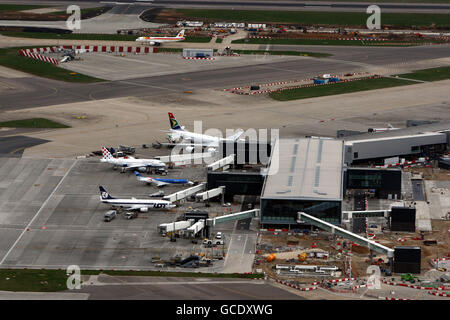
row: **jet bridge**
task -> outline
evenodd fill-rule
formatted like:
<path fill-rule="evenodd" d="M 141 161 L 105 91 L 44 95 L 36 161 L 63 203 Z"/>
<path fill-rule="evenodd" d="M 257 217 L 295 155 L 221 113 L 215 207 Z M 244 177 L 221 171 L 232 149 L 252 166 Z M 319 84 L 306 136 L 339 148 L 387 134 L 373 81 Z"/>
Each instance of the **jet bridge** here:
<path fill-rule="evenodd" d="M 162 199 L 165 200 L 169 201 L 174 202 L 184 199 L 201 191 L 205 190 L 206 187 L 206 183 L 201 183 L 201 184 L 185 189 L 169 195 L 163 197 Z"/>
<path fill-rule="evenodd" d="M 212 218 L 208 218 L 206 221 L 206 225 L 209 227 L 213 227 L 217 224 L 223 223 L 231 221 L 240 220 L 254 217 L 258 217 L 260 214 L 260 209 L 251 209 L 253 210 L 244 211 L 236 213 L 225 215 L 218 217 Z"/>
<path fill-rule="evenodd" d="M 181 231 L 184 238 L 185 237 L 190 238 L 194 238 L 198 233 L 204 229 L 206 224 L 204 219 L 201 219 L 194 224 L 187 228 Z"/>
<path fill-rule="evenodd" d="M 229 166 L 229 165 L 234 163 L 234 160 L 235 154 L 232 154 L 215 162 L 207 166 L 207 170 L 210 171 L 214 171 L 221 168 L 224 168 L 225 171 Z"/>
<path fill-rule="evenodd" d="M 186 221 L 176 221 L 172 223 L 164 223 L 159 225 L 158 228 L 159 233 L 163 234 L 164 235 L 171 232 L 174 232 L 185 229 L 193 225 L 195 220 L 194 219 L 190 219 Z"/>
<path fill-rule="evenodd" d="M 366 210 L 364 211 L 342 211 L 342 213 L 347 215 L 349 220 L 350 219 L 354 217 L 352 216 L 355 215 L 363 217 L 387 217 L 388 215 L 389 210 Z"/>
<path fill-rule="evenodd" d="M 225 186 L 220 186 L 217 188 L 213 189 L 205 191 L 206 192 L 198 193 L 196 195 L 196 200 L 199 201 L 206 201 L 217 196 L 222 195 L 221 201 L 222 205 L 224 202 Z"/>
<path fill-rule="evenodd" d="M 303 212 L 298 212 L 298 223 L 307 222 L 313 225 L 331 233 L 335 235 L 338 235 L 350 240 L 357 244 L 365 246 L 372 250 L 383 254 L 387 254 L 388 258 L 391 259 L 394 257 L 394 250 L 378 243 L 370 240 L 329 223 L 310 215 Z"/>

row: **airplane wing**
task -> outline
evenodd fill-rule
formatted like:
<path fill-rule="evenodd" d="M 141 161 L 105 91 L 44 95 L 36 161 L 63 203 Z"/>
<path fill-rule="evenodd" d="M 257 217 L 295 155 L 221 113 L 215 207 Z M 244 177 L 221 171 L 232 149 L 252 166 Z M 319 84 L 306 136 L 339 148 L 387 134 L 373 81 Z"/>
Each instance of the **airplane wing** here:
<path fill-rule="evenodd" d="M 245 132 L 241 129 L 239 129 L 235 134 L 231 135 L 230 136 L 225 139 L 227 140 L 231 140 L 235 141 Z"/>
<path fill-rule="evenodd" d="M 146 205 L 134 205 L 129 207 L 125 210 L 128 211 L 130 211 L 139 210 L 144 207 L 149 207 Z"/>
<path fill-rule="evenodd" d="M 153 167 L 152 165 L 148 164 L 139 164 L 141 165 L 137 165 L 127 166 L 123 168 L 126 170 L 137 169 L 143 167 Z M 156 165 L 155 167 L 157 167 Z"/>
<path fill-rule="evenodd" d="M 153 183 L 158 187 L 162 187 L 168 184 L 167 182 L 160 181 L 153 179 L 152 182 Z"/>

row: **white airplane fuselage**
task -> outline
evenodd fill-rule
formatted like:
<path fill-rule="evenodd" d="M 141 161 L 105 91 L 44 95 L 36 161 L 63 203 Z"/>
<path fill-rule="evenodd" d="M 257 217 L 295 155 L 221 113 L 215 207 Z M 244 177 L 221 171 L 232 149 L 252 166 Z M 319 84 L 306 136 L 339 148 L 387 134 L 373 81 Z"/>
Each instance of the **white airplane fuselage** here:
<path fill-rule="evenodd" d="M 155 200 L 133 199 L 103 199 L 100 195 L 100 198 L 101 202 L 115 206 L 131 207 L 138 206 L 147 206 L 149 210 L 150 209 L 162 210 L 163 209 L 170 209 L 176 206 L 176 205 L 168 201 L 164 200 Z"/>
<path fill-rule="evenodd" d="M 135 158 L 123 159 L 120 158 L 106 159 L 103 158 L 99 161 L 115 165 L 116 166 L 126 167 L 139 166 L 145 167 L 149 166 L 160 167 L 164 167 L 165 165 L 162 161 L 155 159 L 133 159 Z"/>

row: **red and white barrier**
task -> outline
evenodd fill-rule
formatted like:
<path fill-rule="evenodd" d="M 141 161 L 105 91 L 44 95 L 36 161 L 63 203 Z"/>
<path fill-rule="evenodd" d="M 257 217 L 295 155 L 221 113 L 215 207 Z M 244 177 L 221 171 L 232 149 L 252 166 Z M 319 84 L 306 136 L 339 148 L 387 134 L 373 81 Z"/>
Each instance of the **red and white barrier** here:
<path fill-rule="evenodd" d="M 445 290 L 450 290 L 450 288 L 444 286 L 436 288 L 432 287 L 424 287 L 415 285 L 411 285 L 403 283 L 399 283 L 391 282 L 381 279 L 382 283 L 393 286 L 400 286 L 405 287 L 422 290 L 436 290 L 440 291 Z"/>
<path fill-rule="evenodd" d="M 344 282 L 347 281 L 354 281 L 357 279 L 355 278 L 344 278 L 340 279 L 335 279 L 327 281 L 330 283 Z"/>
<path fill-rule="evenodd" d="M 215 58 L 211 57 L 183 57 L 183 59 L 192 60 L 215 60 Z"/>
<path fill-rule="evenodd" d="M 410 299 L 396 298 L 384 297 L 378 297 L 379 299 L 386 300 L 412 300 Z"/>
<path fill-rule="evenodd" d="M 450 294 L 436 292 L 430 291 L 428 293 L 432 295 L 444 297 L 450 297 Z"/>
<path fill-rule="evenodd" d="M 296 289 L 300 291 L 310 291 L 315 290 L 319 287 L 313 285 L 312 287 L 305 287 L 307 288 L 297 286 L 297 285 L 284 281 L 276 279 L 275 280 L 276 282 L 290 287 Z"/>
<path fill-rule="evenodd" d="M 56 65 L 60 64 L 59 63 L 59 61 L 57 59 L 45 56 L 40 54 L 25 50 L 19 50 L 19 54 L 23 56 L 37 60 L 38 60 Z"/>

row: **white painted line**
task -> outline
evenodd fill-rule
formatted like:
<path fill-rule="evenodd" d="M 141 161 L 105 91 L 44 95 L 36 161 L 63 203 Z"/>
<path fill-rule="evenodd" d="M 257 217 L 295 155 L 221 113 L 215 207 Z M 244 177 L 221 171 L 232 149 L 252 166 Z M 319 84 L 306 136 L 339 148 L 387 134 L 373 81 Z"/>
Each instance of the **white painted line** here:
<path fill-rule="evenodd" d="M 172 66 L 168 64 L 167 64 L 152 62 L 139 60 L 137 59 L 133 59 L 122 57 L 112 56 L 109 54 L 98 54 L 98 56 L 106 57 L 116 59 L 131 61 L 137 63 L 139 63 L 153 65 L 168 67 Z M 127 54 L 129 52 L 117 52 L 120 53 Z"/>
<path fill-rule="evenodd" d="M 146 87 L 162 89 L 163 90 L 167 90 L 171 91 L 178 92 L 182 91 L 182 89 L 178 90 L 172 89 L 169 88 L 156 86 L 144 84 L 132 82 L 130 81 L 129 81 L 120 80 L 116 82 L 120 82 L 133 85 Z"/>
<path fill-rule="evenodd" d="M 100 286 L 107 286 L 114 285 L 118 286 L 127 285 L 134 285 L 132 286 L 139 285 L 192 285 L 215 284 L 255 284 L 259 285 L 264 284 L 264 282 L 251 280 L 237 281 L 184 281 L 180 282 L 176 281 L 172 282 L 128 282 L 108 283 L 108 282 L 103 283 L 97 281 L 91 284 L 87 280 L 85 285 L 84 283 L 83 286 L 87 285 Z"/>
<path fill-rule="evenodd" d="M 0 265 L 2 265 L 8 256 L 20 240 L 25 233 L 26 231 L 31 225 L 37 217 L 53 195 L 64 180 L 68 174 L 77 162 L 79 160 L 75 160 L 63 177 L 60 181 L 55 188 L 44 202 L 36 213 L 30 221 L 26 227 L 25 227 L 20 235 L 8 251 L 0 262 Z"/>

